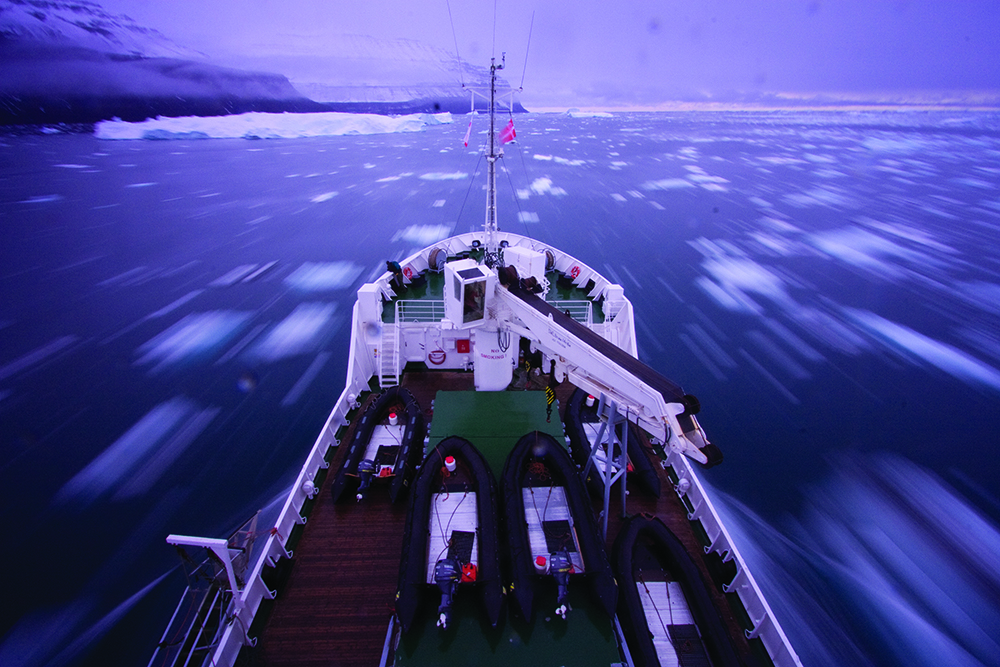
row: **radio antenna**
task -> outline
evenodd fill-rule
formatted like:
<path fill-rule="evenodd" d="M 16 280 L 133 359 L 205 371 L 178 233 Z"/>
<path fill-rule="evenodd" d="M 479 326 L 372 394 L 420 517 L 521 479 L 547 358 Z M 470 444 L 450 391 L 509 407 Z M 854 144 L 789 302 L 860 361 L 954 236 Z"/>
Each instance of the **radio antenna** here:
<path fill-rule="evenodd" d="M 494 6 L 493 29 L 493 41 L 492 46 L 491 57 L 495 58 L 495 52 L 496 22 L 497 4 L 497 0 L 494 0 Z"/>

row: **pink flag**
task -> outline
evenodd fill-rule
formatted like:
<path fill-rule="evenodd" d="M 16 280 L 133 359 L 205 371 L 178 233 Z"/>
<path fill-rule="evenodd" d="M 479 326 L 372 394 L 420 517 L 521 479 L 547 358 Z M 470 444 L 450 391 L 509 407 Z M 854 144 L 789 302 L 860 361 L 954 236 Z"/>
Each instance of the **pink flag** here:
<path fill-rule="evenodd" d="M 508 123 L 499 134 L 499 139 L 502 145 L 515 139 L 516 137 L 516 133 L 514 127 L 513 121 L 511 118 Z"/>
<path fill-rule="evenodd" d="M 472 121 L 470 118 L 470 121 L 468 129 L 464 139 L 464 145 L 467 147 L 470 139 L 472 126 Z"/>

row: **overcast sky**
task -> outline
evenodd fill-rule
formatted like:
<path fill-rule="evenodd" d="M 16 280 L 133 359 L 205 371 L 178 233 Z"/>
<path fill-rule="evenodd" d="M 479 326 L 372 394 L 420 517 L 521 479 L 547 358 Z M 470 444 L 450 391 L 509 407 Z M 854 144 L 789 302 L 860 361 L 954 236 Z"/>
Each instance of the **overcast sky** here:
<path fill-rule="evenodd" d="M 485 66 L 494 52 L 507 51 L 507 79 L 516 86 L 524 74 L 525 104 L 582 106 L 648 103 L 698 93 L 721 97 L 731 91 L 790 93 L 906 94 L 945 91 L 1000 91 L 1000 0 L 497 0 L 495 38 L 492 0 L 450 0 L 455 36 L 452 31 L 447 0 L 102 0 L 103 6 L 112 13 L 124 13 L 180 43 L 235 65 L 243 58 L 256 67 L 285 51 L 301 56 L 333 50 L 339 34 L 362 34 L 384 39 L 410 38 L 455 53 L 465 61 Z M 530 26 L 532 33 L 525 72 L 524 64 Z M 294 81 L 300 74 L 285 72 Z"/>

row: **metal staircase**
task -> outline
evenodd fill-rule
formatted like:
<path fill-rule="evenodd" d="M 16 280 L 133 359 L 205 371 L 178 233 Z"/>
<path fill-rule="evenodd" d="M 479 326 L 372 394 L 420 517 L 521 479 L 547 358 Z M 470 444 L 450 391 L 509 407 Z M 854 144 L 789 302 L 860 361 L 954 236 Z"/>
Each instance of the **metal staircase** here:
<path fill-rule="evenodd" d="M 379 359 L 379 380 L 381 388 L 388 388 L 399 384 L 399 325 L 395 323 L 385 323 L 382 329 Z"/>

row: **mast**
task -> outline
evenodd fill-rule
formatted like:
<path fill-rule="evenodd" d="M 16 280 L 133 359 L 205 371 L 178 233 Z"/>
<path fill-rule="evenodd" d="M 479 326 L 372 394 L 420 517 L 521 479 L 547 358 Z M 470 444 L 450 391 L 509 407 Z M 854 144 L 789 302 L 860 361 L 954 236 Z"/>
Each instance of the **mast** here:
<path fill-rule="evenodd" d="M 505 60 L 505 52 L 499 65 L 495 63 L 495 58 L 491 58 L 491 71 L 489 110 L 490 119 L 488 152 L 487 156 L 488 168 L 488 180 L 486 218 L 484 228 L 486 239 L 486 249 L 485 262 L 490 268 L 503 264 L 499 252 L 497 234 L 498 230 L 496 204 L 496 187 L 495 183 L 496 161 L 503 155 L 496 152 L 495 110 L 496 100 L 496 71 L 504 68 Z"/>

